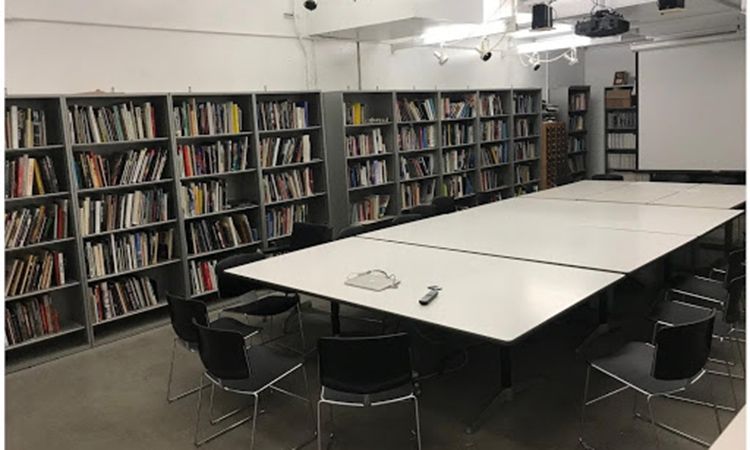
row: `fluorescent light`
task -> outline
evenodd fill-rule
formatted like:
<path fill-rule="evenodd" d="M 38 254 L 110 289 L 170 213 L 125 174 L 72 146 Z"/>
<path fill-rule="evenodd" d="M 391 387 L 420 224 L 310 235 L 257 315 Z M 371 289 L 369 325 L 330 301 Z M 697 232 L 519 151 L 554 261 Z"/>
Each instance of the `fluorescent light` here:
<path fill-rule="evenodd" d="M 481 24 L 461 24 L 447 25 L 428 28 L 421 36 L 422 42 L 427 45 L 454 41 L 502 33 L 506 28 L 505 21 L 495 21 Z"/>
<path fill-rule="evenodd" d="M 548 51 L 560 49 L 565 49 L 577 47 L 586 47 L 592 43 L 592 38 L 574 35 L 570 35 L 562 37 L 528 43 L 519 44 L 515 47 L 519 54 L 523 54 Z"/>
<path fill-rule="evenodd" d="M 521 25 L 526 24 L 531 24 L 532 22 L 532 14 L 530 13 L 517 13 L 516 16 L 516 23 Z"/>

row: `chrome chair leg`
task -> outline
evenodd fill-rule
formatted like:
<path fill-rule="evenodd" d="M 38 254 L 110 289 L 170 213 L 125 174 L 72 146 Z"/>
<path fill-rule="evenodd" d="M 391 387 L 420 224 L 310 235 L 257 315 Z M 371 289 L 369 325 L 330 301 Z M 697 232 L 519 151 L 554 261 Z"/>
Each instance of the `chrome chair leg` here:
<path fill-rule="evenodd" d="M 322 440 L 321 417 L 321 411 L 322 401 L 319 400 L 317 403 L 317 446 L 318 450 L 322 450 Z"/>
<path fill-rule="evenodd" d="M 741 366 L 743 374 L 746 373 L 745 363 L 744 360 L 744 356 L 741 349 L 742 345 L 740 343 L 738 338 L 728 338 L 732 341 L 734 341 L 738 354 L 739 359 L 738 360 Z"/>
<path fill-rule="evenodd" d="M 204 374 L 201 374 L 200 383 L 198 393 L 198 405 L 196 415 L 196 423 L 194 441 L 194 445 L 198 447 L 230 431 L 251 420 L 254 422 L 258 413 L 257 406 L 257 398 L 253 414 L 252 416 L 245 417 L 207 437 L 202 439 L 200 437 L 200 424 L 201 412 L 203 383 Z"/>
<path fill-rule="evenodd" d="M 417 441 L 417 450 L 421 450 L 422 448 L 421 438 L 420 419 L 419 413 L 418 400 L 416 396 L 413 396 L 413 400 L 415 412 L 416 435 Z"/>
<path fill-rule="evenodd" d="M 649 418 L 654 431 L 654 433 L 656 440 L 656 446 L 657 450 L 660 448 L 660 440 L 658 432 L 658 428 L 656 424 L 655 418 L 653 412 L 651 402 L 651 396 L 647 396 L 647 402 L 649 413 Z"/>
<path fill-rule="evenodd" d="M 710 400 L 713 404 L 714 415 L 717 425 L 718 430 L 720 435 L 722 431 L 722 428 L 719 416 L 717 404 L 717 400 L 715 394 L 713 381 L 707 376 L 709 385 L 709 394 Z M 734 396 L 735 394 L 733 383 L 730 377 L 730 385 L 732 385 L 732 390 Z M 734 399 L 735 403 L 735 409 L 739 408 L 736 402 L 736 395 Z"/>
<path fill-rule="evenodd" d="M 215 425 L 221 422 L 226 419 L 234 416 L 239 413 L 250 408 L 238 408 L 219 417 L 214 418 L 214 404 L 215 390 L 215 386 L 212 382 L 211 389 L 210 399 L 209 414 L 209 420 L 211 425 Z"/>
<path fill-rule="evenodd" d="M 592 449 L 585 441 L 585 413 L 587 401 L 587 396 L 589 385 L 590 380 L 591 366 L 587 364 L 587 369 L 585 383 L 582 405 L 581 416 L 579 443 L 586 449 Z"/>
<path fill-rule="evenodd" d="M 296 446 L 291 449 L 294 450 L 298 450 L 305 447 L 312 442 L 315 441 L 318 435 L 318 431 L 316 425 L 316 420 L 314 408 L 312 401 L 310 401 L 311 395 L 310 388 L 306 371 L 304 365 L 301 367 L 305 386 L 305 400 L 309 407 L 312 420 L 313 429 L 313 433 L 312 437 L 308 439 Z"/>
<path fill-rule="evenodd" d="M 251 432 L 251 437 L 250 450 L 253 450 L 255 442 L 255 437 L 257 417 L 258 410 L 259 398 L 258 394 L 253 394 L 254 399 L 254 403 L 252 419 Z"/>
<path fill-rule="evenodd" d="M 173 346 L 168 381 L 167 399 L 168 403 L 170 403 L 188 396 L 198 392 L 199 388 L 197 387 L 193 388 L 189 390 L 176 395 L 172 397 L 172 386 L 174 367 L 176 357 L 177 337 L 173 341 Z"/>
<path fill-rule="evenodd" d="M 733 376 L 731 367 L 727 361 L 725 366 L 727 371 L 728 378 L 732 393 L 734 405 L 734 409 L 738 411 L 739 405 L 735 389 Z M 729 342 L 729 346 L 732 347 L 731 342 Z M 713 405 L 716 405 L 715 401 Z M 712 385 L 714 384 L 709 381 Z"/>

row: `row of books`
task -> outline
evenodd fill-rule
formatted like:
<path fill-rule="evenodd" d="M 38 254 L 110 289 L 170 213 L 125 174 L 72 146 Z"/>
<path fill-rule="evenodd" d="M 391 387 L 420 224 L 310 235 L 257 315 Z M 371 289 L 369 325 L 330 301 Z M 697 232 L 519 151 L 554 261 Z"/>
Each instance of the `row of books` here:
<path fill-rule="evenodd" d="M 42 205 L 23 208 L 5 212 L 5 249 L 17 248 L 44 242 L 68 238 L 68 200 L 64 199 L 49 205 Z"/>
<path fill-rule="evenodd" d="M 519 184 L 523 183 L 527 183 L 532 181 L 532 167 L 529 165 L 519 165 L 514 167 L 515 179 L 515 183 Z"/>
<path fill-rule="evenodd" d="M 156 120 L 153 106 L 150 102 L 146 102 L 141 105 L 135 105 L 130 102 L 104 107 L 73 105 L 68 112 L 69 126 L 74 142 L 78 144 L 127 141 L 156 138 L 157 134 Z"/>
<path fill-rule="evenodd" d="M 473 151 L 466 149 L 459 149 L 443 152 L 443 173 L 449 173 L 464 170 L 473 169 L 475 166 L 475 156 Z"/>
<path fill-rule="evenodd" d="M 585 111 L 588 109 L 587 106 L 588 97 L 587 93 L 578 93 L 570 95 L 569 100 L 569 111 Z"/>
<path fill-rule="evenodd" d="M 402 181 L 406 181 L 415 178 L 419 178 L 435 174 L 434 161 L 434 157 L 430 155 L 408 158 L 402 157 L 400 159 L 400 176 Z"/>
<path fill-rule="evenodd" d="M 516 119 L 515 122 L 514 132 L 514 136 L 521 137 L 530 136 L 534 134 L 534 126 L 533 122 L 528 119 L 524 118 L 525 119 Z"/>
<path fill-rule="evenodd" d="M 252 227 L 249 218 L 243 214 L 234 215 L 211 219 L 206 219 L 189 223 L 187 231 L 188 254 L 193 255 L 219 250 L 236 247 L 240 245 L 253 243 L 259 241 L 257 228 Z"/>
<path fill-rule="evenodd" d="M 449 98 L 442 98 L 443 118 L 446 119 L 470 118 L 475 116 L 475 100 L 474 96 L 468 96 L 464 100 L 454 101 Z"/>
<path fill-rule="evenodd" d="M 194 98 L 183 102 L 179 105 L 173 107 L 173 118 L 176 137 L 207 135 L 240 133 L 243 129 L 243 112 L 237 103 L 230 101 L 218 103 L 208 101 L 199 103 Z"/>
<path fill-rule="evenodd" d="M 504 186 L 504 176 L 497 170 L 483 170 L 480 174 L 480 178 L 481 190 L 486 191 L 496 189 Z"/>
<path fill-rule="evenodd" d="M 346 125 L 361 125 L 369 123 L 382 123 L 386 122 L 386 119 L 378 118 L 367 118 L 367 105 L 363 103 L 355 102 L 345 104 L 345 120 Z"/>
<path fill-rule="evenodd" d="M 112 281 L 105 281 L 91 285 L 88 289 L 88 296 L 91 303 L 95 321 L 99 322 L 114 318 L 158 304 L 156 285 L 155 281 L 146 277 L 128 277 Z"/>
<path fill-rule="evenodd" d="M 462 175 L 458 175 L 446 177 L 443 182 L 443 195 L 458 198 L 474 194 L 472 183 L 469 175 L 464 174 Z"/>
<path fill-rule="evenodd" d="M 310 126 L 309 109 L 308 102 L 304 101 L 297 102 L 285 100 L 274 102 L 262 102 L 258 103 L 258 122 L 259 130 L 263 131 L 293 129 L 304 128 Z"/>
<path fill-rule="evenodd" d="M 608 112 L 607 115 L 607 128 L 613 129 L 622 128 L 636 128 L 637 124 L 637 112 Z"/>
<path fill-rule="evenodd" d="M 401 187 L 402 208 L 406 209 L 423 204 L 427 204 L 431 203 L 435 196 L 436 180 L 432 179 L 420 182 L 416 182 L 405 184 Z"/>
<path fill-rule="evenodd" d="M 390 199 L 390 195 L 371 195 L 352 203 L 350 220 L 352 224 L 377 220 L 386 216 Z"/>
<path fill-rule="evenodd" d="M 514 111 L 518 114 L 529 114 L 537 112 L 535 96 L 531 94 L 514 94 L 514 103 L 515 107 Z"/>
<path fill-rule="evenodd" d="M 481 141 L 491 141 L 504 139 L 508 139 L 508 135 L 507 122 L 500 120 L 491 120 L 489 121 L 483 121 L 481 126 L 482 126 L 481 132 L 482 134 Z"/>
<path fill-rule="evenodd" d="M 347 156 L 352 157 L 370 155 L 385 153 L 388 151 L 382 135 L 381 129 L 377 128 L 365 134 L 350 135 L 346 136 L 346 146 Z"/>
<path fill-rule="evenodd" d="M 218 141 L 214 144 L 190 145 L 180 145 L 177 149 L 179 159 L 180 175 L 184 177 L 224 173 L 245 170 L 250 168 L 248 138 L 246 137 L 238 141 Z"/>
<path fill-rule="evenodd" d="M 569 152 L 572 153 L 586 151 L 587 147 L 586 146 L 586 140 L 579 137 L 574 136 L 569 139 Z"/>
<path fill-rule="evenodd" d="M 420 149 L 433 148 L 437 146 L 437 136 L 434 126 L 410 126 L 399 128 L 398 141 L 399 150 L 416 150 Z"/>
<path fill-rule="evenodd" d="M 493 116 L 507 114 L 500 95 L 494 94 L 489 94 L 487 95 L 482 95 L 480 101 L 480 111 L 482 116 Z"/>
<path fill-rule="evenodd" d="M 308 205 L 304 204 L 294 204 L 289 206 L 273 208 L 266 212 L 266 217 L 268 238 L 275 238 L 290 235 L 292 231 L 293 223 L 298 222 L 307 222 L 308 218 Z"/>
<path fill-rule="evenodd" d="M 169 193 L 162 189 L 150 189 L 121 194 L 107 194 L 98 198 L 87 196 L 79 201 L 79 221 L 82 235 L 86 236 L 109 231 L 122 230 L 130 228 L 168 220 L 169 214 Z"/>
<path fill-rule="evenodd" d="M 84 254 L 89 278 L 95 278 L 119 273 L 146 267 L 171 260 L 173 257 L 174 229 L 158 231 L 154 230 L 126 234 L 117 236 L 111 235 L 97 242 L 87 241 L 84 246 Z"/>
<path fill-rule="evenodd" d="M 637 145 L 637 135 L 634 133 L 607 133 L 607 149 L 616 149 L 629 150 L 636 149 Z"/>
<path fill-rule="evenodd" d="M 508 163 L 509 162 L 507 145 L 503 144 L 497 144 L 499 145 L 485 146 L 481 147 L 481 162 L 482 166 L 490 166 Z"/>
<path fill-rule="evenodd" d="M 570 131 L 578 131 L 585 130 L 585 120 L 583 116 L 573 116 L 569 118 L 569 120 L 568 127 Z"/>
<path fill-rule="evenodd" d="M 538 157 L 536 150 L 536 143 L 532 141 L 523 141 L 519 142 L 514 142 L 515 152 L 515 160 L 518 161 L 536 158 Z"/>
<path fill-rule="evenodd" d="M 28 340 L 41 337 L 59 332 L 60 328 L 58 313 L 53 304 L 52 297 L 47 294 L 27 300 L 15 302 L 6 306 L 5 311 L 5 329 L 6 347 L 19 344 Z"/>
<path fill-rule="evenodd" d="M 203 214 L 220 212 L 228 209 L 227 194 L 227 186 L 225 180 L 208 180 L 203 182 L 191 182 L 180 186 L 180 198 L 182 211 L 185 217 L 195 217 Z"/>
<path fill-rule="evenodd" d="M 45 110 L 37 110 L 30 108 L 23 108 L 13 105 L 5 112 L 5 140 L 7 149 L 13 149 L 37 147 L 48 145 Z"/>
<path fill-rule="evenodd" d="M 5 294 L 6 298 L 46 289 L 56 286 L 65 285 L 65 263 L 63 253 L 56 251 L 45 251 L 40 253 L 30 253 L 21 258 L 13 258 L 6 261 L 5 288 Z"/>
<path fill-rule="evenodd" d="M 435 109 L 435 105 L 433 99 L 415 100 L 407 100 L 399 100 L 396 105 L 397 109 L 397 115 L 400 119 L 401 122 L 436 120 L 437 115 Z"/>
<path fill-rule="evenodd" d="M 264 175 L 263 180 L 263 191 L 265 200 L 267 203 L 299 198 L 313 195 L 315 193 L 313 171 L 308 167 L 301 170 L 295 170 Z"/>
<path fill-rule="evenodd" d="M 348 169 L 349 173 L 349 187 L 352 188 L 380 185 L 388 182 L 388 174 L 387 161 L 383 160 L 370 160 L 350 165 Z"/>
<path fill-rule="evenodd" d="M 585 160 L 584 155 L 576 155 L 568 159 L 569 168 L 571 173 L 577 173 L 586 170 Z"/>
<path fill-rule="evenodd" d="M 616 170 L 637 170 L 637 155 L 633 154 L 608 154 L 607 156 L 608 168 Z"/>
<path fill-rule="evenodd" d="M 266 138 L 260 141 L 260 149 L 261 167 L 272 167 L 290 164 L 311 162 L 312 156 L 312 146 L 309 134 L 297 137 L 285 138 L 273 137 L 275 138 Z"/>
<path fill-rule="evenodd" d="M 213 291 L 218 288 L 215 272 L 215 267 L 217 263 L 216 259 L 199 261 L 193 260 L 189 261 L 189 275 L 191 283 L 191 290 L 193 295 L 195 295 Z"/>
<path fill-rule="evenodd" d="M 139 150 L 128 150 L 127 152 L 105 156 L 91 152 L 77 153 L 75 160 L 75 174 L 77 186 L 81 188 L 97 188 L 155 181 L 161 180 L 168 163 L 168 154 L 166 149 L 152 149 L 144 148 Z"/>
<path fill-rule="evenodd" d="M 474 126 L 463 123 L 453 123 L 451 124 L 444 124 L 442 131 L 442 142 L 443 146 L 469 144 L 474 143 L 475 139 L 474 132 Z"/>
<path fill-rule="evenodd" d="M 33 158 L 28 155 L 24 155 L 20 157 L 12 159 L 6 159 L 5 168 L 5 198 L 17 198 L 35 195 L 42 195 L 59 192 L 59 185 L 52 158 L 49 156 L 44 156 L 37 158 Z"/>

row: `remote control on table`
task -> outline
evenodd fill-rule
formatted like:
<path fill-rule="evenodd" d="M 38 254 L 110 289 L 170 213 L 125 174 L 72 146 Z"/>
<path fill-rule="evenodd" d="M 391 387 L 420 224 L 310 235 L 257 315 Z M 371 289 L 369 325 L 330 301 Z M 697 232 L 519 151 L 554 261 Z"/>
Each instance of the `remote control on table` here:
<path fill-rule="evenodd" d="M 425 306 L 429 304 L 431 302 L 438 296 L 439 292 L 442 288 L 438 286 L 428 286 L 429 292 L 419 300 L 420 305 Z"/>

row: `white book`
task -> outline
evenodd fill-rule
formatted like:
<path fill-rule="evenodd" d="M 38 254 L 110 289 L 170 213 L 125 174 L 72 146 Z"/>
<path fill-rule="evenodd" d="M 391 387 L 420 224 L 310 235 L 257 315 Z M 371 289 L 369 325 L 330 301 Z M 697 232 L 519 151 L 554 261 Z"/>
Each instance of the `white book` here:
<path fill-rule="evenodd" d="M 109 235 L 110 239 L 110 244 L 111 248 L 112 258 L 113 265 L 115 269 L 115 272 L 120 272 L 120 262 L 118 256 L 114 235 L 111 234 Z"/>
<path fill-rule="evenodd" d="M 137 129 L 138 139 L 144 139 L 145 137 L 145 131 L 143 125 L 143 112 L 141 107 L 137 107 L 135 108 L 136 118 L 136 123 Z"/>
<path fill-rule="evenodd" d="M 90 130 L 95 143 L 99 143 L 102 142 L 100 132 L 94 111 L 93 106 L 87 106 L 87 112 Z"/>
<path fill-rule="evenodd" d="M 129 228 L 131 227 L 132 217 L 132 196 L 128 195 L 126 199 L 125 210 L 125 221 L 123 224 L 124 228 Z"/>
<path fill-rule="evenodd" d="M 311 143 L 310 136 L 305 134 L 302 138 L 303 160 L 305 162 L 310 162 L 311 160 Z"/>
<path fill-rule="evenodd" d="M 145 112 L 144 117 L 144 122 L 145 134 L 148 139 L 152 139 L 155 138 L 152 125 L 153 121 L 152 111 L 152 107 L 150 102 L 144 102 L 144 109 Z M 180 117 L 178 108 L 174 108 L 175 116 L 175 120 L 179 122 L 179 117 Z M 179 137 L 181 134 L 181 127 L 176 127 Z"/>
<path fill-rule="evenodd" d="M 10 138 L 11 142 L 9 143 L 8 147 L 12 149 L 19 149 L 19 134 L 18 111 L 18 107 L 14 105 L 10 107 L 11 130 L 11 134 Z"/>

